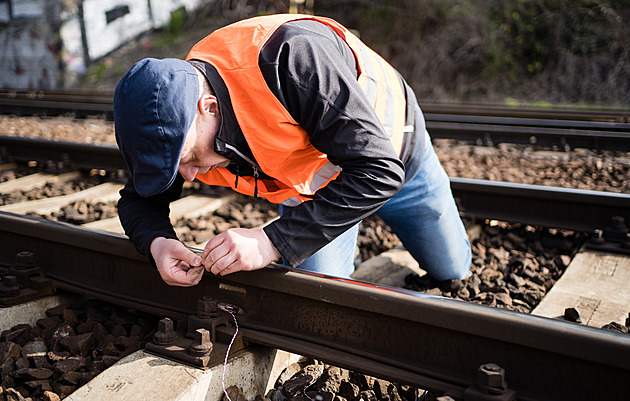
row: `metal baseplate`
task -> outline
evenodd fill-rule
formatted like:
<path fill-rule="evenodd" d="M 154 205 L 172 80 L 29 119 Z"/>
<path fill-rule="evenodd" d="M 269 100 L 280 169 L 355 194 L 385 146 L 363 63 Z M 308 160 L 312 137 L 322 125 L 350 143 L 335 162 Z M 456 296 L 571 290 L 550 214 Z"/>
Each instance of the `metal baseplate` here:
<path fill-rule="evenodd" d="M 173 321 L 167 318 L 160 320 L 159 325 L 152 342 L 146 344 L 144 348 L 147 352 L 198 368 L 206 369 L 224 362 L 229 358 L 239 354 L 247 347 L 242 335 L 230 322 L 230 312 L 221 309 L 216 299 L 205 297 L 198 301 L 198 309 L 196 315 L 189 316 L 186 322 L 180 321 L 178 326 L 187 326 L 175 330 Z"/>
<path fill-rule="evenodd" d="M 605 228 L 595 230 L 594 235 L 586 244 L 587 249 L 620 254 L 630 255 L 630 236 L 628 227 L 626 226 L 624 217 L 619 216 L 612 217 L 610 225 Z"/>
<path fill-rule="evenodd" d="M 52 281 L 44 276 L 44 272 L 42 268 L 37 266 L 35 260 L 35 256 L 32 252 L 26 251 L 17 253 L 14 264 L 6 266 L 0 265 L 0 306 L 4 307 L 16 305 L 31 301 L 53 293 L 53 286 Z"/>

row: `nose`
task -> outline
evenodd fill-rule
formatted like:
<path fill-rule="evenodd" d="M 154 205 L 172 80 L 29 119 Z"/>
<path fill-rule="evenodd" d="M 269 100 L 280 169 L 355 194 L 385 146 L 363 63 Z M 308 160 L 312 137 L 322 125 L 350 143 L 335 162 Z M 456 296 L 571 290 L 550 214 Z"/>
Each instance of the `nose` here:
<path fill-rule="evenodd" d="M 179 167 L 179 172 L 186 181 L 194 181 L 196 175 L 199 170 L 199 167 L 181 165 Z"/>

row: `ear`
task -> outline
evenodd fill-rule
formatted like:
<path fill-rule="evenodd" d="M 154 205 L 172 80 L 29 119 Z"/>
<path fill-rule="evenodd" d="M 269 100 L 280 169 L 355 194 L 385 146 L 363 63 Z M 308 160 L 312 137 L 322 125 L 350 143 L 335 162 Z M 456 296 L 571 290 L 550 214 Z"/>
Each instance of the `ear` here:
<path fill-rule="evenodd" d="M 205 113 L 209 113 L 213 115 L 218 114 L 218 103 L 217 99 L 214 95 L 210 94 L 204 94 L 199 100 L 197 105 L 199 113 L 203 114 Z"/>

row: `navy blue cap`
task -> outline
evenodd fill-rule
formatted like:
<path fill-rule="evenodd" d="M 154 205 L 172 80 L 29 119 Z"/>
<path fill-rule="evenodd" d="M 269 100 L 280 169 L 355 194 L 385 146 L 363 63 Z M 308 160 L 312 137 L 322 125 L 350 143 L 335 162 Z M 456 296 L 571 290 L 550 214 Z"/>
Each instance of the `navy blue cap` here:
<path fill-rule="evenodd" d="M 199 90 L 199 85 L 196 69 L 189 63 L 180 59 L 155 59 L 147 58 L 136 63 L 118 83 L 114 96 L 114 112 L 116 141 L 130 172 L 136 192 L 144 197 L 156 195 L 168 189 L 176 177 L 186 134 L 190 127 L 196 113 Z"/>

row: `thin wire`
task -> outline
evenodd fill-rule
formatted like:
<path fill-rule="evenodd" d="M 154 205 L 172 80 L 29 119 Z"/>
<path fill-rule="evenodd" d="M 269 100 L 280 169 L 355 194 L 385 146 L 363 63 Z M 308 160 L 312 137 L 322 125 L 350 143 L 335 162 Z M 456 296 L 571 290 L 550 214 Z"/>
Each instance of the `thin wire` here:
<path fill-rule="evenodd" d="M 319 394 L 315 395 L 315 398 L 310 397 L 307 393 L 307 389 L 311 387 L 319 378 L 319 376 L 315 375 L 314 379 L 303 389 L 303 394 L 311 401 L 322 401 L 323 399 L 323 397 Z"/>
<path fill-rule="evenodd" d="M 219 308 L 227 312 L 231 315 L 234 320 L 235 326 L 235 332 L 227 349 L 224 361 L 222 376 L 222 383 L 223 391 L 228 401 L 232 401 L 226 390 L 225 384 L 225 380 L 226 368 L 228 362 L 228 358 L 230 351 L 238 333 L 239 329 L 238 323 L 236 319 L 235 313 L 233 312 L 229 306 L 219 305 Z"/>

